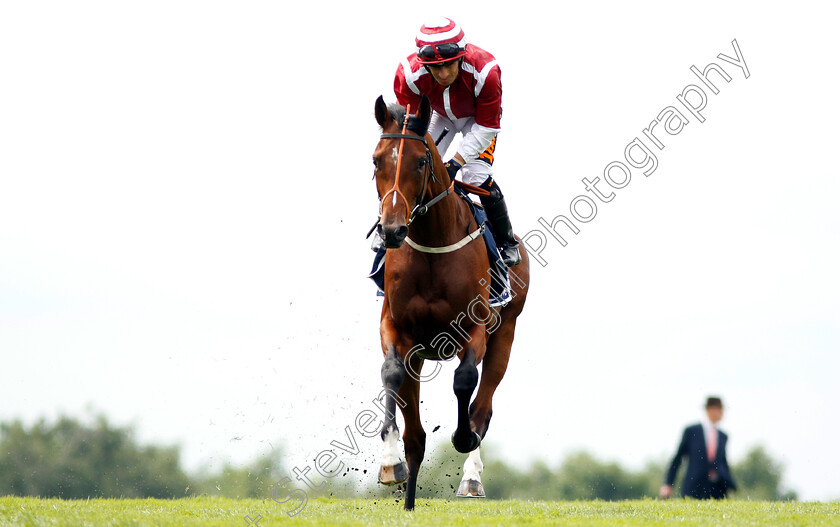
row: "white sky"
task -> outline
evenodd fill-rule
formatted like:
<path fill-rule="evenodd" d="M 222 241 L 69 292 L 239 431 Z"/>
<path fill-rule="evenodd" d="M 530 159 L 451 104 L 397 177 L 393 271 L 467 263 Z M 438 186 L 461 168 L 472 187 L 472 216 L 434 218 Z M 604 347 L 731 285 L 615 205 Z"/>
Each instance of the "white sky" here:
<path fill-rule="evenodd" d="M 371 2 L 290 4 L 278 2 L 35 2 L 2 3 L 0 24 L 0 420 L 105 413 L 115 424 L 136 426 L 140 440 L 182 444 L 187 467 L 245 462 L 283 442 L 288 465 L 302 467 L 337 438 L 379 391 L 378 301 L 366 276 L 372 255 L 363 237 L 377 215 L 370 157 L 378 136 L 372 105 L 380 93 L 390 100 L 397 61 L 413 50 L 413 34 L 427 16 L 445 14 L 462 23 L 469 40 L 496 54 L 503 71 L 505 109 L 495 167 L 520 235 L 567 211 L 571 200 L 584 191 L 581 179 L 597 177 L 687 85 L 698 82 L 688 67 L 717 61 L 733 78 L 708 100 L 703 125 L 694 119 L 658 153 L 659 169 L 647 179 L 638 173 L 564 249 L 552 241 L 543 253 L 547 267 L 534 266 L 531 297 L 522 316 L 507 376 L 499 389 L 487 442 L 515 463 L 541 457 L 553 464 L 578 448 L 632 468 L 673 455 L 682 427 L 699 419 L 706 394 L 724 396 L 731 462 L 759 443 L 785 464 L 785 484 L 806 499 L 840 499 L 838 347 L 840 343 L 837 134 L 836 21 L 813 2 L 782 9 L 763 4 L 590 3 L 543 12 L 545 3 L 426 2 L 426 14 L 402 4 Z M 423 418 L 431 442 L 445 441 L 456 425 L 451 363 L 423 389 Z M 343 457 L 347 465 L 375 470 L 379 439 L 359 439 L 364 455 Z M 734 57 L 732 39 L 739 43 L 751 76 L 716 58 L 720 52 Z"/>

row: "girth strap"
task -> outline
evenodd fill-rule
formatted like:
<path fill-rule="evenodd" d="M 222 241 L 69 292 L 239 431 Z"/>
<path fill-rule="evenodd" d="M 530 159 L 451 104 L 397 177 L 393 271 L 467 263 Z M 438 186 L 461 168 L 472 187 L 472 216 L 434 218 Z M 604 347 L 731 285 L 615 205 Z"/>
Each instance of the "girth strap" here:
<path fill-rule="evenodd" d="M 405 242 L 414 249 L 426 253 L 439 254 L 453 252 L 465 246 L 477 238 L 483 235 L 485 229 L 485 225 L 481 224 L 478 229 L 469 234 L 459 241 L 453 244 L 441 247 L 429 247 L 418 244 L 408 237 L 405 238 Z"/>

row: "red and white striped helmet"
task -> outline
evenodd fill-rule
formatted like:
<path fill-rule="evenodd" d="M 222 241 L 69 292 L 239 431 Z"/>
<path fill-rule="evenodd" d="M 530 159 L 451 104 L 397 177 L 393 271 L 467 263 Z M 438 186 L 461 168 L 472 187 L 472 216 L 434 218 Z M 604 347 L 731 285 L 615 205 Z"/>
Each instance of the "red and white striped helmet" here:
<path fill-rule="evenodd" d="M 463 31 L 459 25 L 449 18 L 441 17 L 423 24 L 417 34 L 415 41 L 418 49 L 417 56 L 421 64 L 438 64 L 453 61 L 465 55 L 466 40 Z"/>

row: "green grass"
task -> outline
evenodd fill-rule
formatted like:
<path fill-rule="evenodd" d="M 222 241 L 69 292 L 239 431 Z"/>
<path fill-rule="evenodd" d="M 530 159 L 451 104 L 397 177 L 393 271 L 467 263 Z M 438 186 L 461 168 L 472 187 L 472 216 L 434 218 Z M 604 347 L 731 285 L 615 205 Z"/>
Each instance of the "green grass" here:
<path fill-rule="evenodd" d="M 255 519 L 260 516 L 259 527 L 279 525 L 400 526 L 459 526 L 463 527 L 525 525 L 530 526 L 557 525 L 605 527 L 634 526 L 840 526 L 840 503 L 759 502 L 739 501 L 701 502 L 689 500 L 604 502 L 596 501 L 562 502 L 506 500 L 418 500 L 414 512 L 405 512 L 395 499 L 358 499 L 354 500 L 320 499 L 311 500 L 300 514 L 291 518 L 284 513 L 290 508 L 269 500 L 210 498 L 206 497 L 175 500 L 66 500 L 10 497 L 0 497 L 0 525 L 35 526 L 247 526 L 246 516 Z"/>

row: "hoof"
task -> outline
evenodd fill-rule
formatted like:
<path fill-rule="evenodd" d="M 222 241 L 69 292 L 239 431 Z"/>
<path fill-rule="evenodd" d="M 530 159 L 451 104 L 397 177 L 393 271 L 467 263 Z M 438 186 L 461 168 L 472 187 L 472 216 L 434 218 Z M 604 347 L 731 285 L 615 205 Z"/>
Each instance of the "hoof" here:
<path fill-rule="evenodd" d="M 388 466 L 381 466 L 378 482 L 382 484 L 389 485 L 393 485 L 405 482 L 408 478 L 408 472 L 406 463 L 403 461 L 396 465 Z"/>
<path fill-rule="evenodd" d="M 482 498 L 486 497 L 482 483 L 476 480 L 471 479 L 469 480 L 462 480 L 456 493 L 456 497 L 471 498 Z"/>
<path fill-rule="evenodd" d="M 473 431 L 470 431 L 470 435 L 463 439 L 461 437 L 457 437 L 457 431 L 451 435 L 451 440 L 454 447 L 458 452 L 466 454 L 471 452 L 480 446 L 481 442 L 481 437 Z"/>

